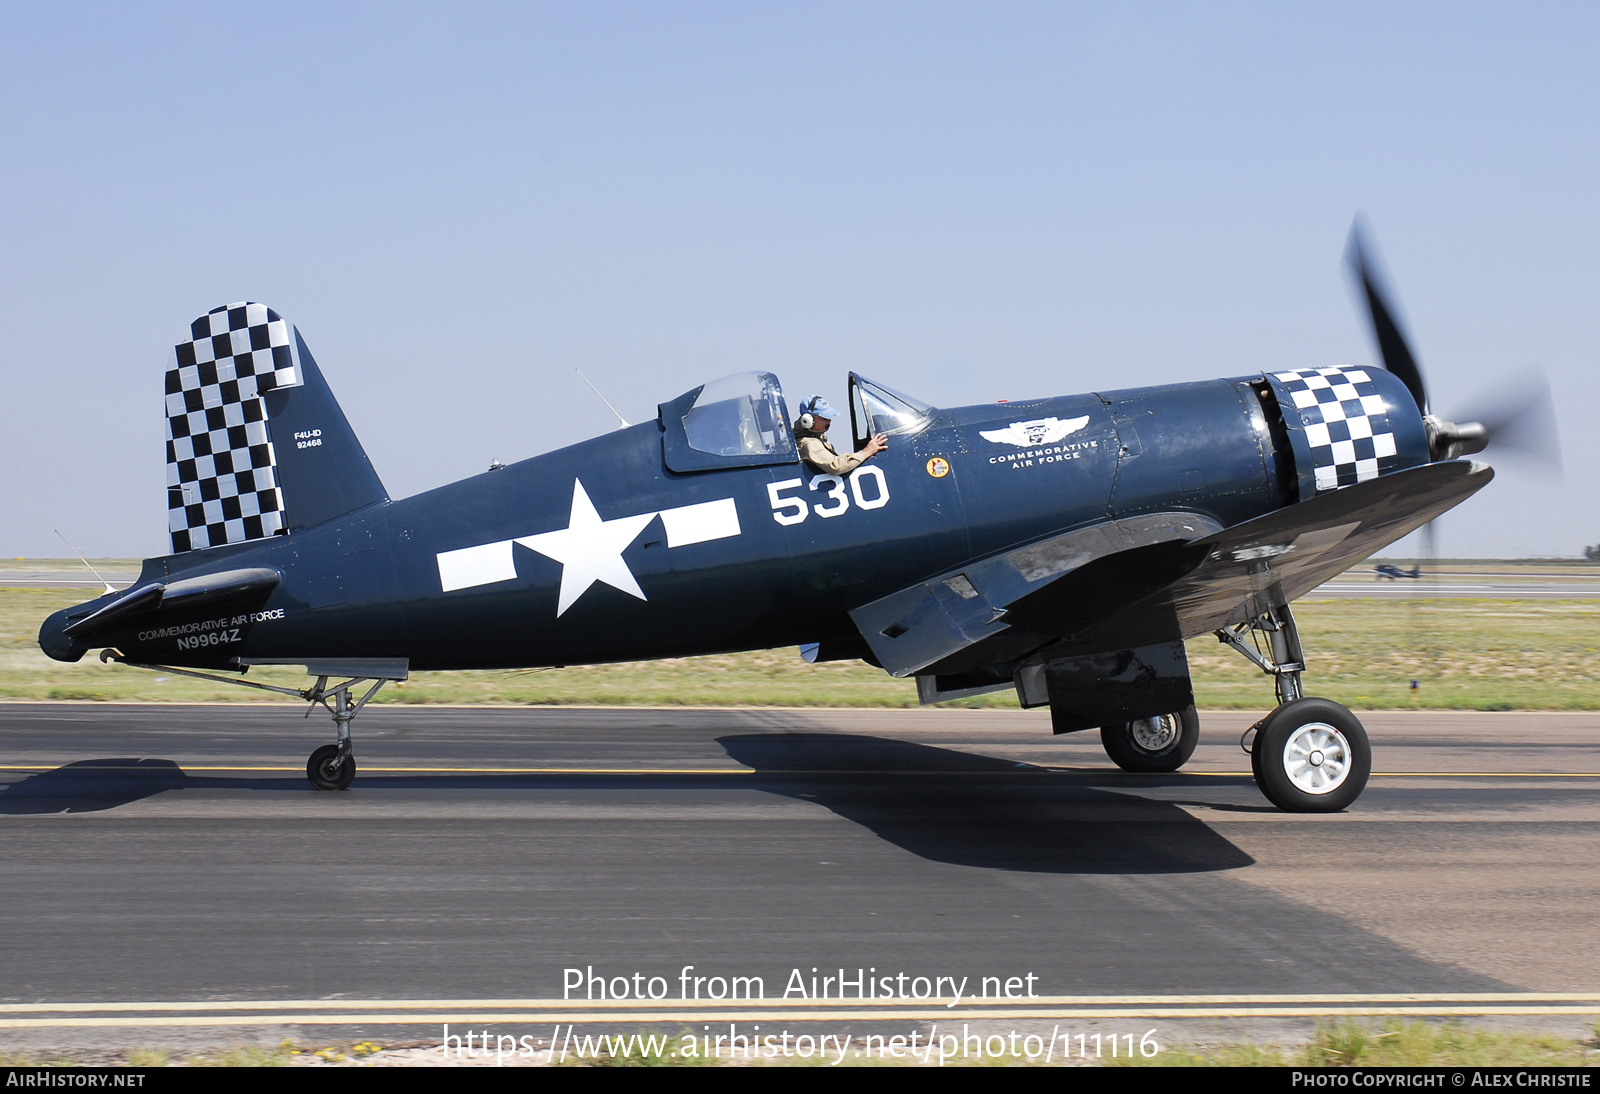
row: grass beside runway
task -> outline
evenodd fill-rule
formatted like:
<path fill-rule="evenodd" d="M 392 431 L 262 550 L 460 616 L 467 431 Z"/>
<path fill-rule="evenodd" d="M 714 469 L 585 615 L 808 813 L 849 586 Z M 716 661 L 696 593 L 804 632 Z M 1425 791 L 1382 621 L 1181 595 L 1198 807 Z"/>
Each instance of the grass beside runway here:
<path fill-rule="evenodd" d="M 1600 710 L 1600 601 L 1436 600 L 1341 600 L 1299 601 L 1295 606 L 1309 663 L 1306 690 L 1363 709 Z M 374 702 L 418 704 L 915 707 L 915 686 L 858 662 L 804 663 L 793 648 L 752 653 L 540 671 L 420 673 L 400 688 L 387 687 Z M 266 693 L 99 663 L 90 657 L 74 666 L 51 661 L 35 645 L 39 625 L 50 613 L 90 597 L 93 591 L 74 589 L 0 589 L 0 697 L 18 700 L 175 701 L 262 701 Z M 1256 669 L 1208 636 L 1187 644 L 1200 707 L 1264 710 L 1271 702 L 1271 682 Z M 257 669 L 248 676 L 254 681 L 302 688 L 308 681 L 298 669 Z M 1015 709 L 1015 696 L 1005 691 L 950 705 Z"/>
<path fill-rule="evenodd" d="M 1238 1066 L 1283 1067 L 1592 1067 L 1600 1056 L 1600 1030 L 1592 1042 L 1533 1032 L 1491 1030 L 1469 1027 L 1455 1020 L 1442 1023 L 1392 1018 L 1385 1020 L 1349 1020 L 1319 1023 L 1311 1042 L 1297 1049 L 1245 1043 L 1204 1046 L 1173 1046 L 1152 1058 L 1137 1056 L 1102 1061 L 1105 1065 L 1127 1067 Z"/>

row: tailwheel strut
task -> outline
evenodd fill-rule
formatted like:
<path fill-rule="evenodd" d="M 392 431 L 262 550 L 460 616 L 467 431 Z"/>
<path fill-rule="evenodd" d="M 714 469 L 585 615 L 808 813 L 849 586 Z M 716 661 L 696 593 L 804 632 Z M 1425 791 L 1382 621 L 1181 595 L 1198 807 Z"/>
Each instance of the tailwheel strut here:
<path fill-rule="evenodd" d="M 350 734 L 350 725 L 356 715 L 377 693 L 386 682 L 385 678 L 376 679 L 359 701 L 353 701 L 353 688 L 366 682 L 366 678 L 353 678 L 329 688 L 327 676 L 320 676 L 316 684 L 303 696 L 312 704 L 321 704 L 332 716 L 336 726 L 337 743 L 320 747 L 313 751 L 307 762 L 307 778 L 317 790 L 345 790 L 357 774 Z M 307 718 L 312 709 L 308 705 Z"/>
<path fill-rule="evenodd" d="M 409 662 L 402 658 L 334 658 L 312 659 L 278 658 L 234 658 L 231 663 L 241 676 L 255 665 L 282 665 L 305 666 L 308 675 L 318 678 L 312 688 L 292 689 L 187 668 L 140 663 L 129 660 L 117 650 L 108 648 L 101 652 L 101 662 L 115 662 L 133 667 L 257 689 L 299 698 L 308 703 L 306 718 L 314 706 L 320 705 L 332 715 L 336 727 L 337 743 L 317 748 L 307 760 L 307 778 L 317 790 L 344 790 L 352 783 L 356 772 L 349 727 L 356 715 L 388 681 L 405 681 L 409 674 Z M 370 681 L 371 685 L 358 701 L 354 699 L 356 689 Z M 343 679 L 330 687 L 329 679 Z"/>

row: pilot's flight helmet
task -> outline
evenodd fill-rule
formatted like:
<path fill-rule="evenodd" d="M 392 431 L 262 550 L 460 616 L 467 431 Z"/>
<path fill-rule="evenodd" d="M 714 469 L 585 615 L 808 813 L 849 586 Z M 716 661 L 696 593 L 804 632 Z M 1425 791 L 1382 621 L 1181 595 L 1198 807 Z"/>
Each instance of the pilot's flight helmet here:
<path fill-rule="evenodd" d="M 797 423 L 800 428 L 809 430 L 815 427 L 816 419 L 821 418 L 831 421 L 839 418 L 838 412 L 819 395 L 812 395 L 802 403 L 800 408 L 802 412 Z"/>

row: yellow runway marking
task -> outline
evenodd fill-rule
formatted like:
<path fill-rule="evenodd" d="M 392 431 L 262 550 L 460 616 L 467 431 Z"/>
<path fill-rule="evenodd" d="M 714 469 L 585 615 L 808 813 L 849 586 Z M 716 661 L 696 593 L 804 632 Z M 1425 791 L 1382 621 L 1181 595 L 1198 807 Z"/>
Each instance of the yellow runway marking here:
<path fill-rule="evenodd" d="M 390 773 L 407 774 L 458 773 L 537 774 L 724 774 L 741 775 L 758 773 L 748 769 L 680 769 L 624 768 L 592 769 L 477 767 L 358 767 L 358 774 Z M 303 772 L 305 767 L 247 767 L 198 766 L 182 768 L 186 771 L 260 771 Z"/>
<path fill-rule="evenodd" d="M 576 768 L 446 767 L 364 767 L 358 768 L 361 774 L 386 773 L 417 774 L 449 773 L 560 774 L 708 774 L 743 775 L 760 773 L 751 769 L 738 769 Z M 255 772 L 304 773 L 304 766 L 178 766 L 182 772 Z M 56 771 L 68 765 L 0 765 L 0 771 Z M 149 771 L 149 768 L 128 765 L 122 767 L 96 766 L 94 771 Z"/>
<path fill-rule="evenodd" d="M 1404 772 L 1400 773 L 1374 773 L 1373 777 L 1396 778 L 1455 778 L 1462 777 L 1475 778 L 1479 777 L 1490 778 L 1600 778 L 1600 773 L 1569 772 L 1565 773 L 1539 772 Z"/>

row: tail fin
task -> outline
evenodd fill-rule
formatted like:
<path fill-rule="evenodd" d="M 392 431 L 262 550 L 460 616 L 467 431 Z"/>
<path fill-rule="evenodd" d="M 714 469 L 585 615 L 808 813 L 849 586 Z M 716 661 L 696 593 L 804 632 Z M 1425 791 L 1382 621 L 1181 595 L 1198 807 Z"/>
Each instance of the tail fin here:
<path fill-rule="evenodd" d="M 173 553 L 262 538 L 310 527 L 388 496 L 298 332 L 266 306 L 246 301 L 213 310 L 191 323 L 190 339 L 177 345 L 166 378 L 167 448 L 170 532 Z"/>

